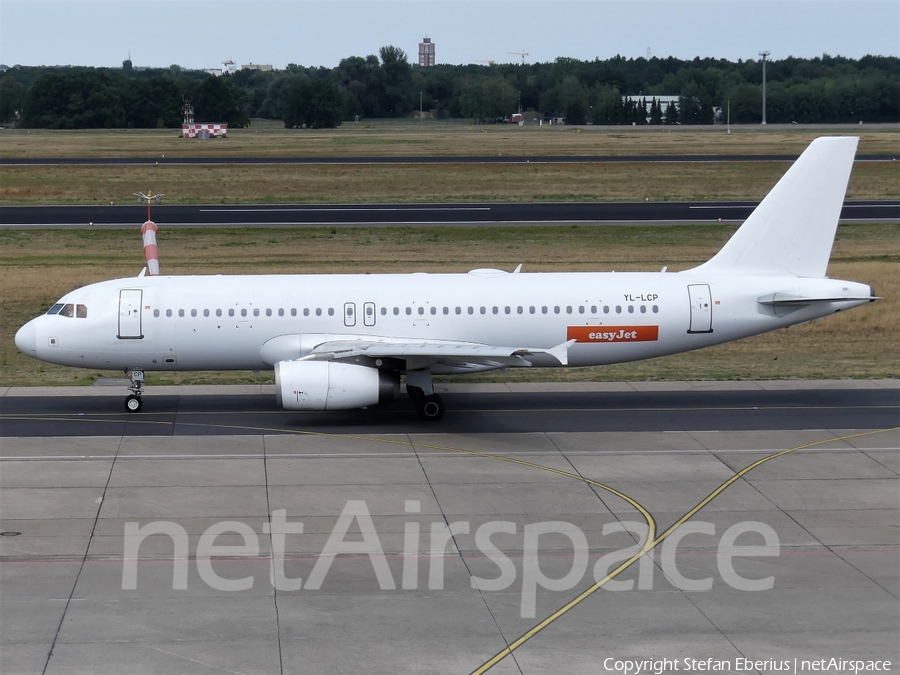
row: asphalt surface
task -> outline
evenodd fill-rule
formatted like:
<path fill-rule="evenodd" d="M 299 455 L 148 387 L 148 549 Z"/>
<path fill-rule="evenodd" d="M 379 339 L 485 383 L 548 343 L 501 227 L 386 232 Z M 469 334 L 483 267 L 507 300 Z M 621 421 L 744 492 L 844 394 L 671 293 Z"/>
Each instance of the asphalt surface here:
<path fill-rule="evenodd" d="M 0 436 L 158 436 L 302 433 L 385 433 L 434 432 L 458 434 L 532 432 L 586 432 L 756 430 L 796 430 L 826 428 L 885 428 L 896 426 L 900 417 L 900 389 L 841 389 L 837 390 L 653 392 L 455 393 L 442 394 L 448 411 L 439 423 L 421 422 L 405 396 L 391 404 L 363 410 L 317 413 L 278 410 L 274 396 L 145 395 L 143 411 L 134 415 L 124 412 L 121 400 L 112 396 L 93 397 L 11 396 L 0 398 Z"/>
<path fill-rule="evenodd" d="M 586 202 L 581 203 L 514 203 L 327 205 L 160 205 L 153 208 L 153 219 L 163 227 L 268 226 L 451 224 L 476 225 L 510 223 L 524 224 L 569 223 L 603 224 L 676 223 L 743 221 L 759 202 Z M 132 205 L 48 206 L 0 206 L 0 228 L 12 229 L 42 227 L 134 227 L 146 220 L 146 206 Z M 900 200 L 850 201 L 844 204 L 841 217 L 845 221 L 900 221 Z"/>
<path fill-rule="evenodd" d="M 87 158 L 81 157 L 51 158 L 0 158 L 0 165 L 14 166 L 19 165 L 41 166 L 58 165 L 209 165 L 232 164 L 249 165 L 284 164 L 423 164 L 476 163 L 591 163 L 636 162 L 750 162 L 795 161 L 799 155 L 772 154 L 752 155 L 540 155 L 442 156 L 320 156 L 251 157 L 233 156 L 182 157 L 103 157 Z M 855 161 L 896 161 L 898 154 L 858 154 Z"/>

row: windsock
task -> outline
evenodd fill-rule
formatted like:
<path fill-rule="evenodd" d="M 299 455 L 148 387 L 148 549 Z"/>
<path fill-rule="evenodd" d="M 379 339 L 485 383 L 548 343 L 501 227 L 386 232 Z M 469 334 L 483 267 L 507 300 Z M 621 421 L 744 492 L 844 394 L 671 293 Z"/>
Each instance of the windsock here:
<path fill-rule="evenodd" d="M 148 271 L 148 276 L 158 276 L 160 272 L 159 267 L 158 252 L 156 234 L 158 231 L 157 225 L 152 221 L 148 220 L 143 224 L 141 229 L 143 241 L 143 245 Z"/>

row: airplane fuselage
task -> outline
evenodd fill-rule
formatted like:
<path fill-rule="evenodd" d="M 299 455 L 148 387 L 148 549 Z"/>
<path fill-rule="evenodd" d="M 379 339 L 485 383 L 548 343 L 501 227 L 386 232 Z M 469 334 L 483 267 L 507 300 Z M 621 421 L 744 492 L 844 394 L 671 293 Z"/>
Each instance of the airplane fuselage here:
<path fill-rule="evenodd" d="M 55 306 L 82 305 L 80 311 L 65 310 L 35 318 L 16 338 L 28 355 L 57 364 L 96 369 L 168 371 L 183 370 L 271 369 L 277 361 L 301 358 L 314 345 L 337 338 L 361 337 L 380 339 L 463 341 L 488 345 L 523 345 L 545 349 L 575 339 L 567 354 L 569 366 L 601 365 L 656 357 L 718 344 L 807 321 L 863 304 L 873 295 L 867 285 L 839 280 L 764 276 L 701 276 L 691 273 L 508 273 L 497 270 L 476 270 L 466 274 L 182 276 L 137 277 L 100 282 L 69 293 Z M 819 302 L 777 310 L 763 301 L 773 293 L 816 298 L 855 298 L 849 301 Z M 491 369 L 490 364 L 432 364 L 431 373 L 466 372 Z M 538 353 L 524 357 L 534 366 L 561 366 L 551 355 Z M 300 336 L 287 347 L 276 339 L 282 336 Z M 420 367 L 410 359 L 400 370 Z"/>

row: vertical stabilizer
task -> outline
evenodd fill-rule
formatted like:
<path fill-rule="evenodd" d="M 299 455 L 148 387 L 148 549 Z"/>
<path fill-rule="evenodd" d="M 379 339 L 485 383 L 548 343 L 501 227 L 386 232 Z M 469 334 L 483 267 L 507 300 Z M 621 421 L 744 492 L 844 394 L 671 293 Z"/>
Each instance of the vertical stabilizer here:
<path fill-rule="evenodd" d="M 858 142 L 858 137 L 822 137 L 813 141 L 721 250 L 711 260 L 695 269 L 706 273 L 727 274 L 792 275 L 802 277 L 824 277 L 832 246 Z"/>

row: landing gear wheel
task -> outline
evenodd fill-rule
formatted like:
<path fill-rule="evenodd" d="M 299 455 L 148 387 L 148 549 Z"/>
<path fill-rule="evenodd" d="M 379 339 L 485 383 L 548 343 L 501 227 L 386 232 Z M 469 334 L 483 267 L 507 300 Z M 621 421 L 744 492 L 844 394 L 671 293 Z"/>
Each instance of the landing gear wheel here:
<path fill-rule="evenodd" d="M 445 406 L 440 396 L 436 394 L 432 394 L 419 398 L 415 399 L 418 413 L 423 420 L 430 421 L 437 421 L 442 418 L 445 412 Z"/>
<path fill-rule="evenodd" d="M 142 399 L 135 395 L 129 395 L 125 400 L 124 404 L 126 411 L 131 413 L 135 413 L 140 411 L 142 407 Z"/>

